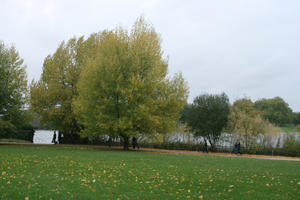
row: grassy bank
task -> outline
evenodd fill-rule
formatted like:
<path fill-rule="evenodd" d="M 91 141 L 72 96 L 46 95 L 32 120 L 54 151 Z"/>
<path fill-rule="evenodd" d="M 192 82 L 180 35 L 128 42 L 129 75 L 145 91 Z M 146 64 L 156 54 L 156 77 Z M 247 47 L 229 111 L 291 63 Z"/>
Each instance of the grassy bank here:
<path fill-rule="evenodd" d="M 294 126 L 283 126 L 279 127 L 283 132 L 290 133 L 300 133 L 300 129 L 298 129 Z"/>
<path fill-rule="evenodd" d="M 300 196 L 300 162 L 251 159 L 239 157 L 233 158 L 200 155 L 180 155 L 137 152 L 124 152 L 120 150 L 109 151 L 93 147 L 77 146 L 66 146 L 0 145 L 0 199 L 132 199 L 294 199 Z"/>
<path fill-rule="evenodd" d="M 32 143 L 32 142 L 25 140 L 10 138 L 12 139 L 0 139 L 0 142 L 7 143 Z"/>

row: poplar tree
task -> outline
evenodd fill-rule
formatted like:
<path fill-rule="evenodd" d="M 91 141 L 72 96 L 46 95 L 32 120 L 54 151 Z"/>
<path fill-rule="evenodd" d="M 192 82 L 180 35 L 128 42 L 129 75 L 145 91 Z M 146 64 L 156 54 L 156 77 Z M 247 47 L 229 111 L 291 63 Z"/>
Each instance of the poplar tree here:
<path fill-rule="evenodd" d="M 76 38 L 72 38 L 66 42 L 63 41 L 59 46 L 53 55 L 48 55 L 45 59 L 43 65 L 43 71 L 40 80 L 36 82 L 32 82 L 30 89 L 31 98 L 30 99 L 32 111 L 41 117 L 42 123 L 50 124 L 51 128 L 59 131 L 59 134 L 63 133 L 65 142 L 78 142 L 80 127 L 76 119 L 73 109 L 72 103 L 75 97 L 78 95 L 77 86 L 78 79 L 82 68 L 87 59 L 92 58 L 95 51 L 95 47 L 97 46 L 98 34 L 93 34 L 85 41 L 84 37 Z"/>
<path fill-rule="evenodd" d="M 251 100 L 247 98 L 242 98 L 244 99 L 239 99 L 234 102 L 230 109 L 229 120 L 228 125 L 227 123 L 226 131 L 230 133 L 237 134 L 247 150 L 251 148 L 256 141 L 259 134 L 267 134 L 265 133 L 273 134 L 279 132 L 271 123 L 264 119 L 263 120 L 262 114 L 259 110 L 255 109 L 255 104 Z"/>
<path fill-rule="evenodd" d="M 27 91 L 27 80 L 26 67 L 23 63 L 23 59 L 19 55 L 17 51 L 14 46 L 8 47 L 2 42 L 0 40 L 0 137 L 9 138 L 13 138 L 16 133 L 20 131 L 22 127 L 28 124 L 28 118 L 25 113 L 24 108 L 26 103 Z"/>

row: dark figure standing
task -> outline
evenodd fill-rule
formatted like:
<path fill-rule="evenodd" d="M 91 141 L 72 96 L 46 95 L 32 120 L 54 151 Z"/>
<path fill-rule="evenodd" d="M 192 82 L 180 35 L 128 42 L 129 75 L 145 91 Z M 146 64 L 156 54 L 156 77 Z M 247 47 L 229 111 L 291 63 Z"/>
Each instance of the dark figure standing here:
<path fill-rule="evenodd" d="M 240 156 L 241 155 L 240 146 L 240 142 L 238 142 L 237 145 L 237 152 Z"/>
<path fill-rule="evenodd" d="M 54 131 L 52 142 L 52 143 L 57 144 L 56 137 L 56 132 Z"/>
<path fill-rule="evenodd" d="M 134 150 L 137 146 L 139 150 L 139 144 L 138 146 L 137 138 L 135 137 L 132 138 L 132 145 Z"/>
<path fill-rule="evenodd" d="M 204 145 L 203 154 L 204 152 L 208 153 L 208 147 L 206 139 L 204 139 Z"/>
<path fill-rule="evenodd" d="M 237 141 L 234 145 L 234 152 L 237 156 L 238 152 L 238 145 Z"/>

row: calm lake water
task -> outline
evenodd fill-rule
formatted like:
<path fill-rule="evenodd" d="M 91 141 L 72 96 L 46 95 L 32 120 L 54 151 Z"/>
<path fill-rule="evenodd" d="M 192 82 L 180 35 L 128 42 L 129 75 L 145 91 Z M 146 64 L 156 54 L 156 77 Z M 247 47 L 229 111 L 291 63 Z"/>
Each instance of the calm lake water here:
<path fill-rule="evenodd" d="M 38 144 L 54 144 L 52 143 L 51 143 L 53 138 L 54 130 L 36 130 L 34 134 L 33 141 L 33 143 Z"/>
<path fill-rule="evenodd" d="M 54 130 L 36 130 L 34 134 L 33 143 L 38 144 L 53 144 L 52 141 Z M 185 134 L 176 133 L 178 134 L 172 134 L 168 137 L 167 141 L 170 142 L 175 142 L 179 141 L 185 143 L 191 141 L 189 142 L 199 143 L 203 139 L 195 138 L 192 135 L 188 136 Z M 271 136 L 270 141 L 273 147 L 275 147 L 277 143 L 279 138 L 280 138 L 280 147 L 282 146 L 284 141 L 286 138 L 287 134 L 285 133 L 281 133 L 273 136 Z M 227 141 L 221 140 L 219 145 L 224 146 L 230 146 L 234 143 Z M 298 133 L 294 133 L 295 139 L 300 142 L 300 134 Z M 223 136 L 227 134 L 222 134 Z M 259 137 L 258 140 L 259 142 Z"/>

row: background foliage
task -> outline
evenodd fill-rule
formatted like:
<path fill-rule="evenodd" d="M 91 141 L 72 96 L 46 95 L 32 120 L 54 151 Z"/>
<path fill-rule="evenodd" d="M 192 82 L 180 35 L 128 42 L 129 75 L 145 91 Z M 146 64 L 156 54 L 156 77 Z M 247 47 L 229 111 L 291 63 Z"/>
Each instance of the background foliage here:
<path fill-rule="evenodd" d="M 30 117 L 25 110 L 25 105 L 27 101 L 27 75 L 25 71 L 26 67 L 23 62 L 14 46 L 8 47 L 2 42 L 0 40 L 0 137 L 5 138 L 17 138 L 24 137 L 19 133 L 23 128 L 29 124 Z M 32 141 L 32 136 L 30 140 Z"/>

